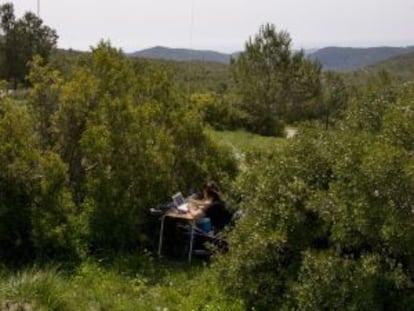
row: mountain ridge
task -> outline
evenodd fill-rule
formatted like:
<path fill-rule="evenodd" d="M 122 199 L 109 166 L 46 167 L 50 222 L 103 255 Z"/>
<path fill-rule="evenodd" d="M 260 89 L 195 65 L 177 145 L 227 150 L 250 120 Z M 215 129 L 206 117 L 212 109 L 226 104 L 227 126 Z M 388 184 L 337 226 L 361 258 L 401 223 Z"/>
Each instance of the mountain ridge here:
<path fill-rule="evenodd" d="M 156 46 L 149 48 L 127 54 L 132 57 L 146 58 L 159 59 L 181 61 L 207 61 L 223 63 L 229 63 L 231 57 L 236 53 L 228 54 L 219 52 L 211 50 L 201 50 L 181 48 L 172 48 L 161 46 Z"/>
<path fill-rule="evenodd" d="M 358 69 L 407 53 L 414 52 L 414 46 L 398 47 L 385 46 L 361 48 L 357 47 L 336 47 L 332 46 L 328 47 L 322 48 L 309 55 L 309 58 L 313 60 L 318 60 L 322 65 L 324 70 L 345 71 L 350 71 Z"/>
<path fill-rule="evenodd" d="M 374 72 L 378 72 L 385 71 L 400 79 L 400 80 L 404 82 L 409 81 L 414 81 L 414 50 L 412 52 L 401 54 L 386 60 L 381 61 L 358 70 L 360 74 L 368 74 Z"/>
<path fill-rule="evenodd" d="M 317 49 L 304 50 L 305 54 L 309 59 L 319 61 L 325 70 L 342 71 L 350 71 L 358 69 L 407 53 L 414 52 L 414 46 L 397 47 L 389 46 L 365 47 L 345 47 L 330 46 Z M 211 50 L 201 50 L 182 48 L 172 48 L 161 46 L 155 46 L 150 48 L 129 53 L 127 54 L 132 57 L 169 60 L 178 61 L 197 61 L 216 62 L 225 64 L 229 64 L 231 57 L 235 57 L 241 52 L 228 53 L 224 53 Z"/>

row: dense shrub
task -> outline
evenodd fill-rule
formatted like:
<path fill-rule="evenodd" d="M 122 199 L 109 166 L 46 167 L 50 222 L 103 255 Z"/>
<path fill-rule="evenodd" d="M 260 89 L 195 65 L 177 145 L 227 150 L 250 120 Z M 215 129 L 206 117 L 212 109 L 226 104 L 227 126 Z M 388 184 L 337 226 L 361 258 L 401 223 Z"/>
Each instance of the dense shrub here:
<path fill-rule="evenodd" d="M 232 130 L 244 128 L 248 115 L 240 109 L 236 103 L 236 99 L 234 95 L 228 94 L 229 95 L 207 93 L 205 94 L 196 93 L 191 96 L 191 104 L 199 111 L 205 122 L 218 130 Z"/>
<path fill-rule="evenodd" d="M 149 208 L 163 202 L 175 191 L 197 187 L 210 178 L 225 179 L 236 174 L 236 166 L 232 154 L 224 147 L 217 144 L 204 130 L 204 124 L 198 110 L 192 108 L 178 92 L 167 75 L 147 66 L 141 68 L 107 43 L 101 42 L 92 52 L 89 58 L 83 59 L 65 78 L 57 71 L 48 66 L 44 66 L 40 58 L 35 58 L 31 64 L 32 71 L 29 77 L 32 84 L 29 100 L 16 102 L 4 97 L 0 103 L 0 131 L 2 167 L 0 175 L 1 188 L 0 253 L 1 258 L 73 258 L 85 255 L 88 250 L 108 252 L 146 248 L 153 233 L 146 230 L 152 219 L 148 214 Z"/>
<path fill-rule="evenodd" d="M 40 154 L 37 148 L 39 142 L 34 130 L 34 124 L 33 120 L 25 107 L 21 107 L 14 104 L 6 98 L 2 98 L 0 102 L 0 200 L 0 254 L 1 258 L 9 260 L 22 258 L 32 253 L 33 248 L 30 242 L 31 222 L 31 205 L 34 197 L 33 180 Z"/>
<path fill-rule="evenodd" d="M 413 214 L 414 190 L 412 147 L 413 132 L 409 130 L 414 120 L 412 94 L 412 85 L 399 89 L 383 83 L 380 87 L 372 86 L 355 98 L 343 121 L 336 130 L 324 131 L 319 128 L 302 128 L 292 143 L 284 151 L 250 160 L 251 167 L 241 175 L 238 184 L 242 194 L 244 215 L 230 236 L 230 251 L 215 263 L 227 292 L 244 300 L 248 306 L 268 310 L 411 310 L 414 297 L 410 288 L 414 275 L 414 241 Z"/>

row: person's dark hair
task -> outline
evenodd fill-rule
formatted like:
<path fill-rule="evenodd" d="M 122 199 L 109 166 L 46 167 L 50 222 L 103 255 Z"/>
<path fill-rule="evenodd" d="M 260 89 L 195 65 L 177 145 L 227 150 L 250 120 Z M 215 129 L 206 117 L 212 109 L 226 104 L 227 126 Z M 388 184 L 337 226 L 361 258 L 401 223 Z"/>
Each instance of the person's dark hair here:
<path fill-rule="evenodd" d="M 213 201 L 221 201 L 221 199 L 216 182 L 210 181 L 204 187 L 205 191 L 207 196 L 213 199 Z"/>
<path fill-rule="evenodd" d="M 220 192 L 218 187 L 216 183 L 217 182 L 211 181 L 210 180 L 207 184 L 207 188 L 209 188 L 217 192 L 218 193 Z"/>

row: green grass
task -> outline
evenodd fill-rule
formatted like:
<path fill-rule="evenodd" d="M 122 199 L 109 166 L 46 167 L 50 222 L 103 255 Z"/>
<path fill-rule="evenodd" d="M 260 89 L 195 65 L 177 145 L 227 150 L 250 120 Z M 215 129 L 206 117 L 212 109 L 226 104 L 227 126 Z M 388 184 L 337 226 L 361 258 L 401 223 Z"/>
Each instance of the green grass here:
<path fill-rule="evenodd" d="M 283 138 L 262 136 L 241 130 L 235 131 L 219 131 L 209 130 L 209 133 L 215 138 L 216 138 L 237 151 L 242 152 L 249 149 L 261 149 L 266 150 L 271 149 L 282 146 L 287 143 L 285 138 Z"/>
<path fill-rule="evenodd" d="M 221 292 L 217 279 L 209 267 L 199 263 L 190 266 L 185 262 L 174 263 L 170 262 L 160 262 L 148 256 L 144 257 L 125 256 L 109 262 L 88 260 L 70 272 L 56 267 L 36 267 L 28 268 L 18 272 L 10 272 L 3 268 L 0 272 L 0 311 L 6 303 L 13 306 L 29 306 L 34 310 L 61 310 L 65 311 L 78 310 L 199 310 L 243 310 L 241 303 L 230 299 Z"/>
<path fill-rule="evenodd" d="M 239 162 L 239 165 L 242 170 L 245 166 L 246 158 L 246 154 L 260 152 L 269 153 L 280 152 L 288 143 L 288 139 L 284 138 L 263 136 L 247 132 L 242 130 L 234 131 L 219 131 L 208 129 L 207 132 L 214 140 L 218 141 L 227 146 L 232 150 L 236 158 Z"/>

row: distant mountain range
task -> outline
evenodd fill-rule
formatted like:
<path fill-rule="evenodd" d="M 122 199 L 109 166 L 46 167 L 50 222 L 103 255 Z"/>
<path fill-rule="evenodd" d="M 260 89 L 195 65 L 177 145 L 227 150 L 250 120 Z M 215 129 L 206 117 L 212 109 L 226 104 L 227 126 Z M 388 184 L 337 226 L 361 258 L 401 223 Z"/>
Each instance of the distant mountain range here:
<path fill-rule="evenodd" d="M 386 60 L 407 53 L 414 52 L 414 46 L 408 47 L 377 47 L 363 48 L 341 47 L 327 47 L 318 50 L 308 56 L 310 59 L 319 60 L 325 70 L 346 71 L 354 70 Z"/>
<path fill-rule="evenodd" d="M 316 50 L 304 50 L 306 56 L 313 60 L 318 60 L 322 65 L 325 70 L 346 71 L 354 70 L 407 53 L 414 52 L 414 45 L 407 47 L 376 47 L 364 48 L 342 47 L 328 47 Z M 228 64 L 231 57 L 237 56 L 240 52 L 229 54 L 206 50 L 180 49 L 157 46 L 152 48 L 146 49 L 129 54 L 130 56 L 144 58 L 161 59 L 179 61 L 198 61 L 215 62 Z"/>
<path fill-rule="evenodd" d="M 386 71 L 390 73 L 394 76 L 399 78 L 402 81 L 414 81 L 414 51 L 409 53 L 405 53 L 386 60 L 381 61 L 372 65 L 367 66 L 356 71 L 357 74 L 364 75 L 368 75 L 373 72 Z"/>
<path fill-rule="evenodd" d="M 204 61 L 208 62 L 229 63 L 230 59 L 233 54 L 227 54 L 214 51 L 206 50 L 180 49 L 182 48 L 171 48 L 159 46 L 150 48 L 128 54 L 133 57 L 170 60 L 179 61 Z"/>

